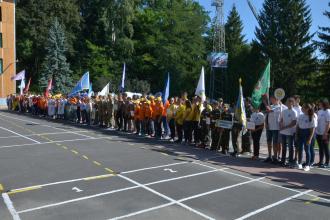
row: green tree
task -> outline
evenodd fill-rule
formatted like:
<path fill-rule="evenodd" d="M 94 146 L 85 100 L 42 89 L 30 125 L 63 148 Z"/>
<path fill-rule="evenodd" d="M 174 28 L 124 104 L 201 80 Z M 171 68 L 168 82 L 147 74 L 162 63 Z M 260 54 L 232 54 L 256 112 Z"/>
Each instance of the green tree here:
<path fill-rule="evenodd" d="M 313 36 L 309 32 L 311 25 L 311 14 L 310 9 L 305 0 L 265 0 L 260 16 L 260 27 L 257 27 L 256 31 L 257 43 L 264 60 L 271 59 L 272 61 L 271 79 L 273 88 L 283 87 L 289 95 L 302 91 L 303 87 L 300 88 L 299 81 L 307 78 L 315 69 L 315 59 L 313 56 L 314 49 L 311 41 Z"/>
<path fill-rule="evenodd" d="M 320 42 L 318 42 L 319 47 L 324 56 L 324 60 L 322 60 L 320 64 L 321 68 L 321 76 L 320 76 L 318 81 L 321 82 L 320 88 L 322 88 L 322 95 L 325 96 L 329 96 L 329 88 L 328 88 L 330 81 L 330 26 L 326 27 L 320 27 L 320 31 L 318 34 L 319 39 L 320 37 Z M 325 11 L 324 14 L 329 20 L 330 18 L 330 11 Z M 330 6 L 330 1 L 329 3 L 329 8 Z"/>
<path fill-rule="evenodd" d="M 45 49 L 45 45 L 47 41 L 50 27 L 55 17 L 57 17 L 59 21 L 65 28 L 65 34 L 67 42 L 68 54 L 68 61 L 74 66 L 78 65 L 79 61 L 76 56 L 78 52 L 77 50 L 80 40 L 80 32 L 81 18 L 78 5 L 78 0 L 17 0 L 16 14 L 17 46 L 17 57 L 19 61 L 19 67 L 26 70 L 33 78 L 32 82 L 37 82 L 40 74 L 41 65 L 46 53 Z"/>
<path fill-rule="evenodd" d="M 53 83 L 54 87 L 53 89 L 54 93 L 63 93 L 63 94 L 67 93 L 72 85 L 72 71 L 70 70 L 70 66 L 66 59 L 66 55 L 67 50 L 65 34 L 64 28 L 61 26 L 57 18 L 55 18 L 51 27 L 49 31 L 49 37 L 46 43 L 46 48 L 45 46 L 46 53 L 44 61 L 42 65 L 41 74 L 39 81 L 40 87 L 46 87 L 49 79 L 53 79 Z"/>

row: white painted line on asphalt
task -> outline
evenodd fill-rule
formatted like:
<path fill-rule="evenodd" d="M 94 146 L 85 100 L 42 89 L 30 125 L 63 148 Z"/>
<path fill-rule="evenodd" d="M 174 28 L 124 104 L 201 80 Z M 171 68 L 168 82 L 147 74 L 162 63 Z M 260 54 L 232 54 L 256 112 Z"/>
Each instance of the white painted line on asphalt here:
<path fill-rule="evenodd" d="M 155 206 L 151 208 L 146 209 L 135 212 L 125 215 L 109 219 L 110 220 L 118 220 L 134 216 L 148 212 L 159 209 L 167 207 L 175 204 L 175 202 L 170 202 L 162 205 L 156 206 Z"/>
<path fill-rule="evenodd" d="M 244 185 L 254 182 L 260 181 L 260 180 L 265 178 L 266 177 L 262 177 L 260 178 L 254 179 L 243 182 L 238 183 L 233 185 L 228 186 L 217 189 L 202 193 L 188 197 L 178 200 L 180 202 L 185 202 L 185 201 L 197 198 L 214 193 L 229 189 Z"/>
<path fill-rule="evenodd" d="M 73 132 L 53 132 L 49 133 L 42 133 L 34 134 L 24 135 L 27 137 L 39 136 L 48 135 L 66 134 L 70 134 Z M 6 136 L 0 137 L 0 139 L 13 138 L 17 138 L 21 136 L 15 135 L 12 136 Z M 78 130 L 80 131 L 75 131 L 81 133 L 86 133 L 91 131 L 80 130 L 82 131 Z"/>
<path fill-rule="evenodd" d="M 18 138 L 21 136 L 15 135 L 11 136 L 5 136 L 7 137 L 3 136 L 5 137 L 0 137 L 0 139 L 13 138 Z M 25 135 L 28 136 L 30 135 Z"/>
<path fill-rule="evenodd" d="M 138 172 L 146 170 L 155 169 L 165 167 L 175 166 L 176 165 L 186 164 L 189 162 L 177 162 L 179 163 L 175 163 L 163 165 L 151 167 L 143 168 L 129 171 L 121 172 L 121 174 L 126 174 L 131 173 Z"/>
<path fill-rule="evenodd" d="M 127 177 L 120 174 L 117 176 L 120 177 L 148 191 L 154 193 L 154 194 L 178 205 L 196 214 L 205 218 L 206 219 L 213 220 L 215 219 L 211 217 L 206 215 L 205 214 L 194 209 L 184 204 L 169 197 L 159 192 L 133 180 Z"/>
<path fill-rule="evenodd" d="M 13 218 L 13 220 L 20 220 L 20 216 L 19 215 L 15 209 L 12 203 L 12 202 L 9 197 L 7 193 L 3 193 L 2 195 L 5 205 L 6 203 L 7 208 L 12 216 Z"/>
<path fill-rule="evenodd" d="M 93 198 L 107 195 L 123 191 L 126 191 L 132 189 L 139 188 L 139 186 L 131 186 L 133 187 L 121 188 L 123 189 L 114 190 L 106 192 L 93 195 L 89 196 L 82 197 L 74 199 L 61 202 L 37 207 L 29 209 L 22 210 L 18 212 L 19 214 L 34 211 L 39 210 L 41 209 L 53 207 L 62 205 L 75 202 L 84 200 Z"/>
<path fill-rule="evenodd" d="M 83 139 L 77 139 L 67 140 L 55 141 L 43 142 L 28 144 L 12 145 L 4 146 L 0 146 L 0 149 L 7 148 L 19 147 L 26 146 L 30 146 L 39 145 L 55 143 L 72 142 L 77 141 L 94 140 L 105 139 L 103 138 L 85 138 Z"/>
<path fill-rule="evenodd" d="M 305 191 L 295 195 L 289 197 L 274 203 L 266 206 L 262 208 L 258 209 L 243 216 L 236 219 L 237 220 L 243 220 L 255 215 L 264 211 L 272 208 L 279 205 L 291 200 L 297 198 L 306 194 L 307 194 L 313 190 L 308 190 L 306 191 Z"/>
<path fill-rule="evenodd" d="M 168 203 L 150 208 L 142 210 L 125 215 L 109 219 L 110 220 L 116 220 L 130 217 L 135 216 L 141 214 L 159 209 L 170 206 L 175 204 L 179 205 L 186 201 L 197 198 L 214 193 L 237 187 L 243 185 L 248 184 L 252 182 L 257 181 L 262 178 L 258 178 L 260 179 L 251 180 L 244 182 L 228 186 L 216 189 L 217 190 L 214 190 L 202 193 L 192 196 L 188 197 L 175 201 L 171 201 Z M 208 219 L 214 219 L 210 217 L 205 215 L 204 214 L 199 212 L 198 214 L 203 214 L 200 216 L 202 216 Z M 186 208 L 190 211 L 197 211 L 183 204 L 184 206 L 184 208 Z M 211 172 L 215 172 L 216 170 L 214 171 L 209 171 Z"/>
<path fill-rule="evenodd" d="M 98 177 L 108 177 L 115 176 L 112 174 L 105 174 L 107 175 L 103 175 L 87 177 L 77 179 L 67 180 L 55 182 L 43 184 L 32 186 L 19 188 L 17 189 L 13 189 L 9 191 L 16 191 L 23 190 L 27 188 L 38 188 L 36 187 L 40 188 L 48 186 L 63 184 L 68 183 L 76 182 L 92 179 L 96 179 Z"/>
<path fill-rule="evenodd" d="M 31 123 L 32 124 L 38 125 L 51 128 L 64 131 L 74 134 L 86 137 L 92 138 L 91 136 L 80 134 L 76 132 L 60 128 L 59 128 L 52 126 L 44 124 L 36 123 L 34 121 L 22 119 L 17 118 L 1 114 L 0 114 L 1 116 L 17 120 Z"/>
<path fill-rule="evenodd" d="M 198 176 L 206 174 L 212 173 L 226 169 L 230 169 L 228 168 L 222 168 L 224 169 L 220 169 L 207 171 L 197 173 L 183 176 L 167 179 L 162 180 L 149 183 L 143 185 L 147 186 L 161 183 L 172 181 L 175 180 L 183 179 L 191 177 Z"/>
<path fill-rule="evenodd" d="M 40 142 L 26 136 L 13 131 L 3 127 L 0 127 L 0 129 L 2 129 L 17 135 L 18 136 L 22 137 L 29 140 L 34 142 L 40 144 Z"/>

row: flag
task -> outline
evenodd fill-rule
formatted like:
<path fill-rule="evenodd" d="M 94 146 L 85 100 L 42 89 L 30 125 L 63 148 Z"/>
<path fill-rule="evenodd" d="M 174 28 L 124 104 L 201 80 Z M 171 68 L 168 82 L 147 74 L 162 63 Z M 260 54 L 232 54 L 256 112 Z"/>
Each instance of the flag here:
<path fill-rule="evenodd" d="M 271 62 L 269 61 L 261 77 L 258 81 L 256 85 L 252 94 L 252 105 L 256 108 L 257 108 L 261 105 L 262 101 L 262 96 L 266 95 L 269 96 L 270 80 L 270 74 Z"/>
<path fill-rule="evenodd" d="M 123 91 L 124 93 L 125 85 L 126 71 L 126 63 L 124 63 L 123 71 L 122 76 L 122 80 L 120 89 L 122 93 Z"/>
<path fill-rule="evenodd" d="M 164 105 L 168 99 L 169 95 L 170 85 L 170 75 L 168 72 L 167 82 L 166 80 L 165 86 L 163 100 Z"/>
<path fill-rule="evenodd" d="M 76 85 L 70 93 L 69 96 L 72 96 L 84 90 L 89 90 L 90 86 L 89 72 L 86 72 L 82 77 L 77 83 Z"/>
<path fill-rule="evenodd" d="M 92 83 L 90 83 L 90 87 L 88 93 L 88 97 L 90 98 L 94 93 L 92 87 Z"/>
<path fill-rule="evenodd" d="M 31 84 L 31 77 L 28 82 L 28 83 L 23 91 L 25 94 L 29 92 L 30 82 Z"/>
<path fill-rule="evenodd" d="M 198 84 L 196 89 L 195 94 L 196 95 L 200 97 L 201 97 L 203 103 L 206 99 L 205 92 L 205 80 L 204 71 L 204 67 L 202 67 L 202 69 Z"/>
<path fill-rule="evenodd" d="M 110 88 L 110 83 L 108 83 L 102 90 L 102 91 L 98 93 L 98 95 L 103 96 L 107 96 L 109 94 Z"/>
<path fill-rule="evenodd" d="M 25 79 L 25 70 L 24 70 L 20 72 L 13 77 L 12 76 L 11 80 L 16 80 L 14 81 Z"/>
<path fill-rule="evenodd" d="M 52 80 L 51 78 L 48 82 L 48 84 L 44 93 L 44 96 L 46 97 L 50 96 L 49 95 L 50 90 L 52 90 Z"/>
<path fill-rule="evenodd" d="M 25 88 L 25 79 L 23 79 L 25 78 L 21 79 L 21 83 L 19 87 L 20 87 L 20 95 L 23 95 L 23 92 Z"/>
<path fill-rule="evenodd" d="M 241 81 L 241 79 L 239 79 L 239 94 L 235 110 L 235 117 L 237 121 L 243 125 L 243 131 L 246 130 L 247 124 L 247 120 L 246 116 L 244 100 L 243 95 L 243 91 Z"/>

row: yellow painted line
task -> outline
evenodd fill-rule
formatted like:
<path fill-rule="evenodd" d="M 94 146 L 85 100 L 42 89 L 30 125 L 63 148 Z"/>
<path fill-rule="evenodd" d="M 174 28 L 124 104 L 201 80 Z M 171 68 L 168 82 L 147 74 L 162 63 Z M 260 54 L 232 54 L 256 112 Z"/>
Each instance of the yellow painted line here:
<path fill-rule="evenodd" d="M 163 155 L 168 156 L 168 154 L 166 153 L 160 153 Z"/>
<path fill-rule="evenodd" d="M 93 161 L 93 163 L 99 166 L 101 166 L 101 163 L 97 162 L 98 161 Z"/>
<path fill-rule="evenodd" d="M 87 160 L 89 159 L 87 156 L 83 155 L 82 157 Z"/>
<path fill-rule="evenodd" d="M 57 146 L 61 146 L 61 144 L 57 143 L 56 144 Z"/>
<path fill-rule="evenodd" d="M 78 154 L 80 153 L 75 150 L 71 150 L 71 152 L 73 152 L 74 154 Z"/>
<path fill-rule="evenodd" d="M 83 180 L 87 181 L 92 180 L 101 179 L 108 178 L 114 176 L 112 174 L 108 174 L 106 175 L 102 175 L 98 176 L 90 177 L 83 178 Z"/>
<path fill-rule="evenodd" d="M 113 170 L 109 168 L 105 168 L 106 171 L 113 173 L 115 173 Z"/>
<path fill-rule="evenodd" d="M 313 202 L 320 200 L 320 198 L 318 197 L 315 198 L 309 201 L 305 202 L 306 205 L 311 204 Z"/>
<path fill-rule="evenodd" d="M 0 184 L 0 192 L 5 190 L 4 189 L 4 188 L 2 184 Z"/>
<path fill-rule="evenodd" d="M 38 189 L 40 189 L 43 187 L 37 186 L 33 187 L 29 187 L 21 189 L 8 192 L 8 195 L 10 195 L 18 193 L 30 191 Z"/>
<path fill-rule="evenodd" d="M 66 146 L 62 146 L 62 148 L 67 150 L 68 148 Z"/>

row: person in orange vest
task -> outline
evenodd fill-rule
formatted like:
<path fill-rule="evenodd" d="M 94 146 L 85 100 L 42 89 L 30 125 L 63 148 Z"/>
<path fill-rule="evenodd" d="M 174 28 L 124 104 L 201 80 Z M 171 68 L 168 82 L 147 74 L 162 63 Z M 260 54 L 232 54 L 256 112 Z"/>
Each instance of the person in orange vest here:
<path fill-rule="evenodd" d="M 134 104 L 134 121 L 136 130 L 135 131 L 137 135 L 140 135 L 141 129 L 140 111 L 141 111 L 140 103 L 139 101 L 135 101 Z"/>
<path fill-rule="evenodd" d="M 145 115 L 144 113 L 145 119 L 145 129 L 146 127 L 145 134 L 147 136 L 151 136 L 153 134 L 152 131 L 151 126 L 153 111 L 150 105 L 151 104 L 150 101 L 146 101 L 145 104 Z"/>
<path fill-rule="evenodd" d="M 155 125 L 156 130 L 155 128 L 156 137 L 160 139 L 162 138 L 162 119 L 161 121 L 164 108 L 161 97 L 158 97 L 156 100 L 155 105 L 154 116 L 153 118 Z"/>
<path fill-rule="evenodd" d="M 139 135 L 140 135 L 144 134 L 145 130 L 145 125 L 144 121 L 145 117 L 144 119 L 145 115 L 145 108 L 144 104 L 145 102 L 145 98 L 141 98 L 139 105 L 140 107 L 139 114 L 140 126 L 140 130 Z"/>

